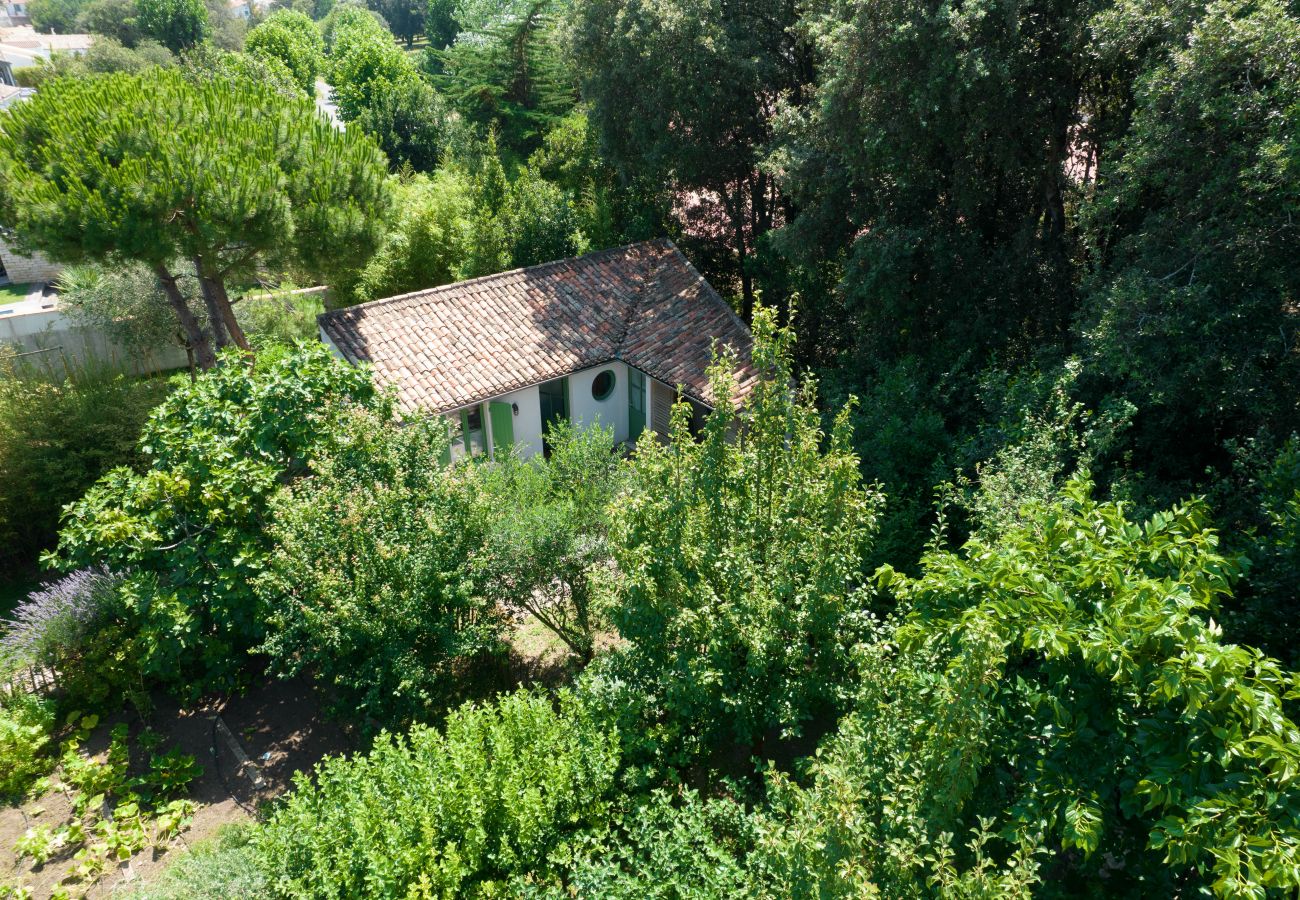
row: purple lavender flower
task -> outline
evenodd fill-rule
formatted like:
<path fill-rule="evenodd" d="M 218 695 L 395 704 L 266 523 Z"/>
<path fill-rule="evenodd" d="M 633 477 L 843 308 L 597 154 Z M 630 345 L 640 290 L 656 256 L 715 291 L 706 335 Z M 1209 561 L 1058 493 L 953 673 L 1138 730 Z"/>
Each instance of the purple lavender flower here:
<path fill-rule="evenodd" d="M 15 608 L 11 622 L 0 622 L 0 659 L 15 667 L 26 665 L 51 665 L 62 654 L 76 647 L 112 595 L 121 579 L 102 566 L 76 571 L 29 594 L 28 599 Z"/>

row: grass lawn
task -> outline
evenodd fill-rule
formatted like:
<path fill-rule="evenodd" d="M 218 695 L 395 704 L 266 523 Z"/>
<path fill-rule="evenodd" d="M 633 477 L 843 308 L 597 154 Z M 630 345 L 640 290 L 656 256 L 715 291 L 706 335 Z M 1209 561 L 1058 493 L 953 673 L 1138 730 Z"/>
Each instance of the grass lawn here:
<path fill-rule="evenodd" d="M 16 302 L 26 299 L 31 286 L 25 285 L 19 285 L 8 284 L 4 285 L 0 285 L 0 305 Z"/>

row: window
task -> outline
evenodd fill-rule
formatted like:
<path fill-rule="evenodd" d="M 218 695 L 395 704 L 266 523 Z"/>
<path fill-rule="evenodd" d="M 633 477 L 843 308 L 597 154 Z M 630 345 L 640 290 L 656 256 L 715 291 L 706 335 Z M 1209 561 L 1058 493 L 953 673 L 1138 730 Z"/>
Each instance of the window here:
<path fill-rule="evenodd" d="M 483 418 L 481 406 L 476 405 L 467 409 L 465 413 L 465 447 L 469 455 L 483 455 L 486 451 L 486 444 L 483 426 Z"/>
<path fill-rule="evenodd" d="M 600 401 L 606 400 L 612 393 L 614 389 L 616 381 L 613 369 L 603 371 L 596 376 L 592 383 L 592 395 L 595 400 Z"/>

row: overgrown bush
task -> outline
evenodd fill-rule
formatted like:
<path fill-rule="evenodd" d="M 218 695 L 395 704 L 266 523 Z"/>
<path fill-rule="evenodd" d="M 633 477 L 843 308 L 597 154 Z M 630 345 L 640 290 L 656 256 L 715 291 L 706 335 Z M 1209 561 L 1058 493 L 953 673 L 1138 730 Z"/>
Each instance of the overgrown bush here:
<path fill-rule="evenodd" d="M 139 466 L 143 459 L 136 442 L 148 414 L 166 396 L 166 384 L 158 380 L 135 380 L 96 364 L 69 372 L 21 370 L 0 357 L 0 571 L 13 572 L 32 568 L 40 552 L 54 545 L 62 507 L 76 500 L 101 476 L 116 466 Z"/>
<path fill-rule="evenodd" d="M 697 443 L 688 430 L 689 408 L 682 403 L 674 412 L 670 445 L 640 442 L 633 462 L 629 492 L 616 508 L 610 542 L 621 572 L 620 593 L 611 610 L 612 621 L 629 645 L 615 665 L 643 696 L 657 728 L 649 733 L 681 759 L 733 745 L 752 751 L 760 741 L 798 735 L 811 719 L 835 715 L 843 706 L 852 669 L 848 651 L 858 639 L 866 605 L 866 574 L 862 569 L 880 506 L 880 496 L 862 483 L 846 414 L 840 416 L 825 446 L 811 380 L 795 391 L 791 369 L 791 331 L 777 328 L 771 310 L 756 315 L 753 360 L 758 375 L 742 413 L 733 406 L 733 360 L 724 356 L 712 369 L 711 391 L 719 400 Z"/>
<path fill-rule="evenodd" d="M 1203 506 L 1181 505 L 1138 524 L 1129 520 L 1121 506 L 1092 499 L 1090 484 L 1074 481 L 1052 503 L 1030 503 L 1017 523 L 995 538 L 974 537 L 960 553 L 932 552 L 923 560 L 924 573 L 913 581 L 883 569 L 881 579 L 910 612 L 893 639 L 905 657 L 940 641 L 952 650 L 930 669 L 953 698 L 925 713 L 907 718 L 873 700 L 892 729 L 907 726 L 916 741 L 942 740 L 949 749 L 931 756 L 936 767 L 922 778 L 927 790 L 939 792 L 923 818 L 940 829 L 951 815 L 973 828 L 975 815 L 996 816 L 1000 834 L 1042 835 L 1064 890 L 1105 882 L 1109 890 L 1172 893 L 1190 880 L 1225 896 L 1259 896 L 1265 887 L 1294 892 L 1300 877 L 1299 729 L 1285 708 L 1297 691 L 1297 677 L 1252 648 L 1225 643 L 1212 617 L 1230 591 L 1237 567 L 1218 552 L 1218 536 L 1206 526 Z M 862 741 L 845 771 L 866 776 L 886 744 L 881 738 Z M 985 667 L 961 684 L 951 681 L 955 661 L 984 643 Z M 910 751 L 909 765 L 923 764 L 928 755 Z"/>
<path fill-rule="evenodd" d="M 466 706 L 450 715 L 443 732 L 417 725 L 407 737 L 380 736 L 370 753 L 350 759 L 329 759 L 316 768 L 314 780 L 299 774 L 295 791 L 255 837 L 255 845 L 274 897 L 352 900 L 393 897 L 500 896 L 514 875 L 546 880 L 554 860 L 582 830 L 605 822 L 618 761 L 618 738 L 592 719 L 568 692 L 555 699 L 521 691 L 484 707 Z"/>
<path fill-rule="evenodd" d="M 439 460 L 450 441 L 442 416 L 395 425 L 370 414 L 357 414 L 342 427 L 332 450 L 316 463 L 313 476 L 284 491 L 271 506 L 273 550 L 256 585 L 270 625 L 264 650 L 281 676 L 310 671 L 326 691 L 329 710 L 367 727 L 399 726 L 435 717 L 456 699 L 473 695 L 467 669 L 472 659 L 495 650 L 502 623 L 484 589 L 493 572 L 475 566 L 485 541 L 487 510 L 478 498 L 478 471 L 473 465 L 445 468 Z"/>
<path fill-rule="evenodd" d="M 358 406 L 373 409 L 383 418 L 387 405 L 375 392 L 367 372 L 337 360 L 320 344 L 265 351 L 254 362 L 231 351 L 223 357 L 223 364 L 193 380 L 179 378 L 144 430 L 139 448 L 147 463 L 142 474 L 122 467 L 112 470 L 67 511 L 58 549 L 48 560 L 66 569 L 99 564 L 130 574 L 122 590 L 125 613 L 141 638 L 139 662 L 143 672 L 180 689 L 229 684 L 265 633 L 265 609 L 252 587 L 271 546 L 266 530 L 269 501 L 280 487 L 307 473 L 310 463 L 339 431 L 347 411 Z"/>

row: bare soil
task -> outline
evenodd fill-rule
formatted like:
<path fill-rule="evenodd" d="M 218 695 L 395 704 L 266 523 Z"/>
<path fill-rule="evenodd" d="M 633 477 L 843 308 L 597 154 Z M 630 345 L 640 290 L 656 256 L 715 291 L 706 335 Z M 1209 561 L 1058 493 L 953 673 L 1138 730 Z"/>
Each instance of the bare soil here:
<path fill-rule="evenodd" d="M 320 720 L 316 701 L 307 680 L 271 681 L 225 703 L 216 701 L 185 709 L 167 697 L 155 697 L 155 708 L 145 723 L 133 712 L 121 714 L 102 723 L 84 744 L 84 752 L 103 757 L 113 724 L 125 721 L 131 725 L 132 764 L 144 756 L 134 741 L 147 724 L 164 737 L 157 753 L 178 746 L 203 766 L 203 774 L 191 784 L 188 796 L 199 805 L 191 824 L 167 849 L 147 849 L 106 873 L 87 893 L 88 898 L 108 897 L 118 885 L 147 879 L 167 864 L 170 851 L 210 836 L 222 825 L 251 819 L 260 807 L 288 790 L 295 772 L 310 770 L 323 756 L 351 750 L 350 740 L 338 725 Z M 17 807 L 0 807 L 0 884 L 20 882 L 32 888 L 36 898 L 47 898 L 74 866 L 70 852 L 38 867 L 14 857 L 13 844 L 30 826 L 40 823 L 55 829 L 71 820 L 71 806 L 62 793 L 56 791 Z M 252 765 L 244 768 L 229 741 L 214 725 L 218 714 Z"/>

